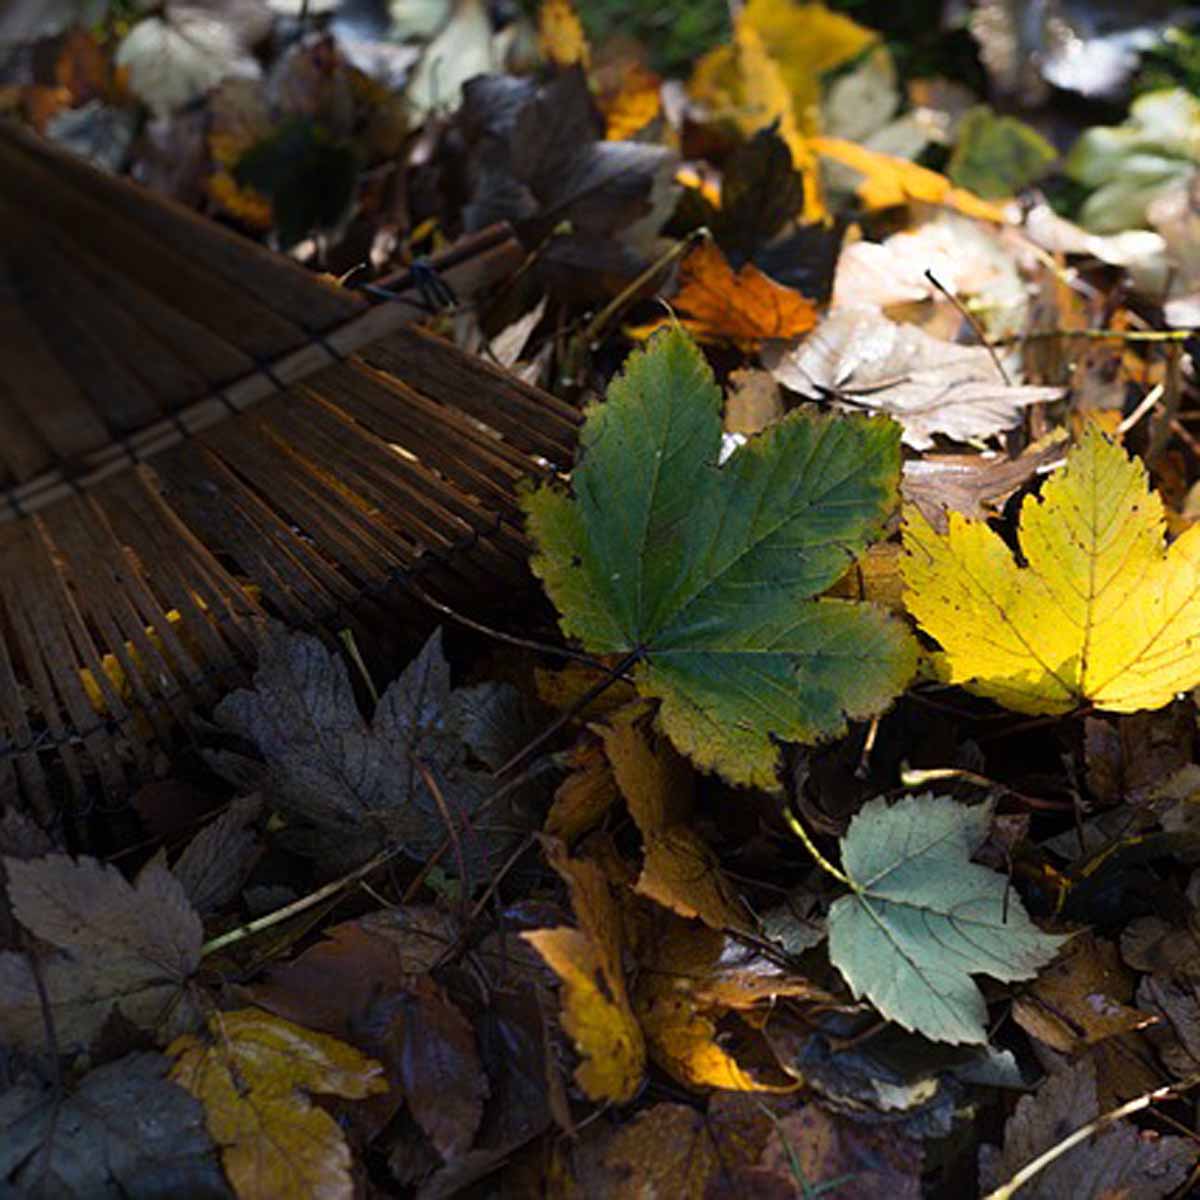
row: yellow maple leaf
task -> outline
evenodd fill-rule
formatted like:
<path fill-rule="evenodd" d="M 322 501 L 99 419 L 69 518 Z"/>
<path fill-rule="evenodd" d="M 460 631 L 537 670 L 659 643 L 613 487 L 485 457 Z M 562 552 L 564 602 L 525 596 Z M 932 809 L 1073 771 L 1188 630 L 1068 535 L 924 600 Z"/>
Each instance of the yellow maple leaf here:
<path fill-rule="evenodd" d="M 633 1098 L 641 1082 L 645 1063 L 645 1047 L 642 1033 L 630 1006 L 622 961 L 621 913 L 604 874 L 593 862 L 569 858 L 560 842 L 547 841 L 547 858 L 567 883 L 579 928 L 561 927 L 529 931 L 522 934 L 562 981 L 560 1024 L 574 1042 L 581 1059 L 573 1077 L 591 1100 L 623 1103 Z"/>
<path fill-rule="evenodd" d="M 689 253 L 680 265 L 680 288 L 672 303 L 684 314 L 679 323 L 701 341 L 725 341 L 752 348 L 765 339 L 794 337 L 811 329 L 816 324 L 817 310 L 813 303 L 796 290 L 777 283 L 749 262 L 735 273 L 716 243 L 703 242 Z M 664 320 L 628 332 L 637 337 L 646 337 L 668 322 Z"/>
<path fill-rule="evenodd" d="M 698 62 L 689 85 L 689 91 L 693 98 L 708 106 L 719 117 L 731 120 L 747 138 L 773 124 L 792 154 L 793 164 L 805 179 L 805 202 L 801 218 L 808 223 L 823 219 L 827 214 L 823 201 L 817 162 L 797 116 L 797 103 L 779 62 L 771 55 L 761 33 L 747 16 L 748 8 L 737 19 L 731 45 L 712 51 Z M 809 101 L 803 97 L 800 102 L 803 108 Z"/>
<path fill-rule="evenodd" d="M 954 185 L 943 175 L 902 158 L 870 150 L 854 142 L 838 138 L 816 137 L 809 140 L 810 149 L 819 156 L 831 158 L 864 176 L 857 189 L 858 198 L 868 210 L 881 209 L 919 201 L 951 208 L 968 216 L 1003 224 L 1006 220 L 1003 208 Z"/>
<path fill-rule="evenodd" d="M 186 1034 L 173 1042 L 166 1053 L 176 1060 L 169 1077 L 203 1103 L 209 1133 L 221 1149 L 223 1166 L 239 1200 L 274 1200 L 285 1195 L 335 1200 L 349 1200 L 354 1194 L 350 1149 L 335 1118 L 311 1102 L 310 1094 L 322 1093 L 357 1099 L 388 1090 L 381 1065 L 345 1043 L 255 1008 L 211 1015 L 206 1039 Z"/>
<path fill-rule="evenodd" d="M 1047 481 L 1040 499 L 1026 498 L 1020 511 L 1019 536 L 1024 565 L 1019 565 L 1004 542 L 984 523 L 950 512 L 946 534 L 937 534 L 915 507 L 906 509 L 904 577 L 908 610 L 943 649 L 942 669 L 946 680 L 1030 714 L 1062 714 L 1085 702 L 1116 713 L 1158 708 L 1200 682 L 1200 525 L 1188 530 L 1167 548 L 1162 500 L 1149 489 L 1145 468 L 1089 425 L 1062 468 Z"/>
<path fill-rule="evenodd" d="M 586 68 L 590 57 L 589 48 L 583 26 L 570 0 L 542 0 L 538 14 L 539 38 L 539 48 L 546 59 L 557 66 L 566 67 L 578 64 Z"/>

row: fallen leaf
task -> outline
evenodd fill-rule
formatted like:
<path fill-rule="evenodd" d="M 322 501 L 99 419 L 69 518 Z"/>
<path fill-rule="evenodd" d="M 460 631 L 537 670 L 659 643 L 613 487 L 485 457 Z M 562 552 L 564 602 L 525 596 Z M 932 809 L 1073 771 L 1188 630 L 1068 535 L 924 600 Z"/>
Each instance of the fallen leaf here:
<path fill-rule="evenodd" d="M 730 1037 L 726 1019 L 731 1013 L 749 1013 L 769 1007 L 783 996 L 819 1001 L 832 999 L 804 977 L 786 969 L 730 936 L 665 912 L 657 914 L 653 934 L 641 955 L 633 1005 L 645 1034 L 648 1051 L 655 1062 L 686 1087 L 698 1089 L 720 1088 L 741 1092 L 786 1093 L 800 1086 L 794 1078 L 782 1072 L 758 1030 L 739 1022 L 747 1043 L 747 1053 L 739 1054 Z"/>
<path fill-rule="evenodd" d="M 868 1125 L 827 1111 L 815 1104 L 807 1104 L 796 1111 L 778 1116 L 774 1123 L 772 1133 L 758 1161 L 758 1168 L 792 1184 L 794 1196 L 798 1177 L 806 1181 L 811 1190 L 834 1200 L 920 1200 L 923 1150 L 919 1140 L 897 1135 L 887 1124 Z"/>
<path fill-rule="evenodd" d="M 541 0 L 538 11 L 538 42 L 542 55 L 551 63 L 559 67 L 569 67 L 577 64 L 587 69 L 590 56 L 586 35 L 578 15 L 569 0 Z"/>
<path fill-rule="evenodd" d="M 40 984 L 44 987 L 60 1049 L 87 1047 L 115 1008 L 136 1025 L 167 1039 L 192 1026 L 197 1017 L 185 987 L 199 964 L 203 932 L 200 918 L 188 901 L 182 886 L 160 859 L 150 860 L 131 885 L 117 869 L 90 858 L 74 859 L 58 854 L 32 860 L 5 859 L 9 898 L 15 917 L 37 938 L 59 949 L 55 955 L 39 956 L 36 975 L 28 955 L 11 952 L 0 954 L 0 1036 L 31 1051 L 44 1048 L 46 1033 Z"/>
<path fill-rule="evenodd" d="M 616 87 L 608 90 L 602 88 L 595 99 L 605 119 L 605 136 L 607 140 L 620 141 L 634 138 L 659 116 L 662 109 L 661 94 L 663 79 L 640 62 L 626 63 L 618 74 Z"/>
<path fill-rule="evenodd" d="M 627 992 L 622 957 L 621 911 L 600 868 L 588 861 L 569 858 L 559 843 L 547 842 L 547 856 L 568 885 L 578 928 L 560 927 L 522 932 L 521 937 L 534 947 L 562 981 L 561 1024 L 582 1058 L 573 1076 L 588 1099 L 625 1103 L 632 1099 L 640 1086 L 644 1069 L 645 1047 L 642 1032 L 633 1014 Z"/>
<path fill-rule="evenodd" d="M 957 345 L 932 337 L 916 326 L 892 322 L 876 308 L 844 306 L 829 314 L 809 337 L 797 344 L 767 348 L 763 361 L 780 383 L 805 396 L 831 399 L 844 409 L 864 409 L 894 417 L 904 427 L 903 442 L 914 449 L 932 448 L 937 433 L 963 442 L 988 437 L 1017 424 L 1023 406 L 1061 398 L 1061 387 L 1011 386 L 1001 375 L 991 354 L 986 347 Z"/>
<path fill-rule="evenodd" d="M 604 140 L 603 120 L 595 107 L 582 71 L 577 67 L 563 71 L 542 88 L 530 80 L 497 75 L 475 78 L 463 88 L 463 105 L 457 119 L 474 162 L 473 188 L 462 218 L 468 230 L 479 229 L 498 220 L 511 220 L 525 239 L 542 240 L 563 222 L 569 222 L 578 238 L 619 240 L 639 248 L 650 243 L 673 209 L 678 186 L 673 182 L 677 156 L 665 147 L 647 143 Z"/>
<path fill-rule="evenodd" d="M 1155 1200 L 1173 1193 L 1189 1175 L 1198 1153 L 1189 1138 L 1143 1134 L 1128 1121 L 1117 1121 L 1050 1162 L 1022 1190 L 1033 1200 L 1076 1200 L 1080 1197 L 1136 1197 L 1140 1200 Z M 1024 1166 L 1099 1115 L 1094 1065 L 1085 1057 L 1051 1075 L 1034 1095 L 1021 1098 L 1006 1125 L 1002 1151 L 986 1145 L 979 1150 L 981 1190 L 999 1188 Z"/>
<path fill-rule="evenodd" d="M 130 89 L 154 111 L 165 116 L 187 104 L 230 76 L 257 77 L 261 70 L 250 49 L 270 28 L 270 12 L 261 0 L 198 0 L 194 4 L 170 3 L 161 14 L 144 17 L 125 35 L 114 57 L 115 65 L 128 71 Z"/>
<path fill-rule="evenodd" d="M 214 1146 L 204 1126 L 204 1110 L 190 1094 L 167 1079 L 170 1060 L 158 1054 L 136 1053 L 88 1072 L 72 1092 L 61 1096 L 50 1084 L 23 1078 L 0 1093 L 0 1177 L 11 1195 L 53 1197 L 57 1200 L 92 1200 L 97 1197 L 120 1196 L 142 1198 L 185 1195 L 200 1200 L 223 1200 L 231 1195 L 216 1160 Z"/>
<path fill-rule="evenodd" d="M 1055 148 L 1034 129 L 1012 116 L 996 114 L 989 106 L 981 105 L 966 112 L 959 125 L 954 149 L 945 173 L 955 185 L 964 188 L 985 200 L 996 200 L 1012 196 L 1045 175 L 1058 156 Z"/>
<path fill-rule="evenodd" d="M 640 692 L 662 699 L 661 720 L 672 741 L 702 767 L 715 768 L 733 782 L 775 789 L 777 752 L 770 736 L 812 741 L 844 729 L 845 714 L 863 717 L 884 707 L 913 670 L 916 649 L 905 631 L 869 607 L 809 597 L 833 583 L 880 528 L 898 480 L 898 430 L 891 422 L 855 417 L 832 420 L 796 411 L 714 468 L 720 444 L 720 393 L 696 347 L 680 331 L 667 331 L 631 358 L 583 429 L 581 460 L 573 475 L 574 499 L 546 487 L 523 501 L 539 550 L 532 564 L 560 611 L 562 629 L 596 653 L 643 652 L 635 676 Z"/>
<path fill-rule="evenodd" d="M 688 1105 L 664 1103 L 654 1105 L 615 1132 L 601 1154 L 602 1177 L 584 1181 L 593 1188 L 591 1194 L 616 1196 L 669 1195 L 677 1200 L 706 1200 L 711 1186 L 740 1164 L 753 1162 L 765 1143 L 770 1129 L 769 1117 L 748 1106 L 742 1097 L 718 1094 L 711 1100 L 707 1114 Z"/>
<path fill-rule="evenodd" d="M 454 111 L 466 98 L 468 81 L 496 69 L 498 62 L 487 5 L 481 0 L 454 0 L 449 18 L 426 47 L 409 80 L 404 93 L 405 99 L 419 117 L 427 117 L 439 110 Z"/>
<path fill-rule="evenodd" d="M 694 777 L 688 765 L 665 741 L 654 746 L 644 727 L 646 711 L 643 705 L 620 712 L 598 729 L 615 778 L 643 838 L 644 862 L 636 890 L 684 917 L 697 917 L 712 928 L 749 931 L 752 926 L 732 887 L 722 875 L 714 854 L 690 823 Z"/>
<path fill-rule="evenodd" d="M 1018 528 L 1024 565 L 1018 565 L 1008 547 L 987 525 L 950 513 L 948 534 L 938 535 L 914 508 L 906 511 L 904 572 L 909 610 L 928 634 L 942 643 L 946 679 L 1024 713 L 1065 713 L 1088 700 L 1098 708 L 1119 712 L 1159 708 L 1200 680 L 1200 529 L 1190 528 L 1169 547 L 1164 545 L 1163 502 L 1148 486 L 1144 468 L 1090 425 L 1061 468 L 1048 479 L 1039 498 L 1025 498 Z"/>
<path fill-rule="evenodd" d="M 1094 1043 L 1152 1025 L 1155 1015 L 1132 1008 L 1133 982 L 1130 972 L 1121 966 L 1116 946 L 1087 932 L 1078 935 L 1063 948 L 1060 954 L 1013 1003 L 1013 1018 L 1027 1033 L 1061 1053 L 1076 1054 Z"/>
<path fill-rule="evenodd" d="M 359 864 L 390 842 L 400 844 L 410 856 L 423 861 L 451 837 L 454 844 L 440 862 L 448 870 L 464 870 L 476 882 L 489 862 L 511 844 L 514 834 L 506 810 L 491 811 L 486 821 L 475 814 L 496 789 L 489 773 L 469 766 L 471 753 L 485 762 L 496 753 L 496 729 L 484 709 L 507 702 L 509 685 L 483 685 L 485 689 L 452 690 L 439 630 L 380 699 L 369 726 L 359 712 L 345 664 L 312 636 L 275 630 L 262 644 L 254 689 L 235 692 L 216 706 L 214 720 L 253 743 L 266 760 L 265 784 L 270 801 L 292 821 L 315 832 L 309 848 L 333 874 Z M 509 728 L 508 754 L 524 742 L 525 729 Z"/>
<path fill-rule="evenodd" d="M 987 1041 L 986 1006 L 971 974 L 987 974 L 1004 981 L 1031 978 L 1054 954 L 1064 938 L 1042 933 L 1032 924 L 1004 876 L 969 861 L 986 836 L 991 817 L 991 805 L 971 807 L 925 793 L 904 798 L 889 807 L 882 798 L 870 802 L 855 816 L 842 843 L 842 863 L 853 891 L 834 902 L 828 917 L 829 954 L 856 997 L 866 997 L 887 1018 L 934 1041 L 983 1044 Z"/>
<path fill-rule="evenodd" d="M 920 202 L 948 207 L 970 217 L 1001 223 L 1007 220 L 1003 208 L 954 185 L 945 176 L 907 160 L 874 151 L 844 139 L 816 137 L 810 143 L 814 153 L 850 168 L 862 177 L 857 187 L 858 198 L 869 211 Z"/>
<path fill-rule="evenodd" d="M 226 810 L 192 839 L 172 866 L 172 872 L 181 884 L 193 908 L 202 915 L 216 912 L 235 898 L 261 854 L 263 847 L 251 826 L 258 819 L 262 806 L 258 796 L 236 798 Z"/>
<path fill-rule="evenodd" d="M 718 247 L 711 241 L 693 248 L 680 266 L 680 288 L 672 303 L 685 315 L 680 323 L 701 341 L 730 341 L 751 348 L 766 338 L 789 338 L 808 331 L 816 322 L 816 309 L 812 302 L 795 290 L 777 284 L 751 263 L 745 264 L 735 273 Z"/>
<path fill-rule="evenodd" d="M 1094 126 L 1084 131 L 1066 159 L 1065 171 L 1073 180 L 1094 190 L 1080 209 L 1080 224 L 1095 234 L 1110 234 L 1148 226 L 1148 210 L 1155 200 L 1180 182 L 1188 180 L 1197 169 L 1196 132 L 1200 127 L 1200 100 L 1184 87 L 1146 92 L 1131 103 L 1127 120 L 1119 127 Z"/>
<path fill-rule="evenodd" d="M 240 1200 L 275 1200 L 282 1196 L 300 1196 L 323 1200 L 350 1200 L 354 1194 L 350 1150 L 336 1120 L 310 1099 L 318 1093 L 358 1100 L 386 1090 L 380 1066 L 346 1044 L 252 1008 L 211 1015 L 206 1038 L 187 1035 L 176 1040 L 166 1051 L 175 1061 L 169 1077 L 203 1104 L 208 1132 L 221 1150 L 224 1169 Z"/>

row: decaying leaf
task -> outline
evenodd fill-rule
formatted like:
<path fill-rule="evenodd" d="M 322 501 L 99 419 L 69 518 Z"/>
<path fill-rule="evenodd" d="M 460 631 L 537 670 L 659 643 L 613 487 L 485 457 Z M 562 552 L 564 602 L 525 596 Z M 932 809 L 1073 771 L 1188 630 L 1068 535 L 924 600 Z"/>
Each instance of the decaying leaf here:
<path fill-rule="evenodd" d="M 231 1194 L 217 1163 L 214 1145 L 204 1127 L 204 1109 L 190 1094 L 167 1079 L 170 1060 L 157 1054 L 139 1052 L 90 1071 L 72 1093 L 61 1097 L 49 1084 L 33 1079 L 20 1080 L 0 1094 L 0 1185 L 7 1194 L 73 1200 L 120 1197 L 140 1198 L 186 1196 L 201 1200 L 226 1200 Z"/>
<path fill-rule="evenodd" d="M 912 674 L 916 648 L 902 627 L 867 606 L 809 598 L 834 582 L 880 529 L 898 482 L 898 428 L 888 421 L 858 417 L 820 418 L 798 411 L 739 449 L 719 470 L 714 467 L 721 441 L 720 394 L 698 350 L 681 331 L 666 331 L 633 357 L 583 429 L 581 462 L 573 477 L 574 498 L 545 487 L 523 501 L 539 548 L 532 564 L 560 611 L 562 628 L 595 653 L 642 651 L 636 677 L 641 692 L 662 700 L 661 721 L 675 744 L 702 766 L 716 769 L 733 782 L 774 788 L 777 751 L 770 737 L 813 740 L 840 732 L 846 719 L 879 711 Z"/>
<path fill-rule="evenodd" d="M 623 1103 L 632 1099 L 640 1085 L 645 1065 L 645 1047 L 642 1032 L 630 1006 L 622 960 L 621 912 L 602 871 L 592 862 L 569 858 L 560 843 L 547 843 L 547 856 L 568 885 L 578 928 L 562 927 L 528 931 L 520 935 L 533 946 L 562 981 L 561 1023 L 582 1059 L 573 1076 L 587 1098 Z"/>
<path fill-rule="evenodd" d="M 498 728 L 488 715 L 512 690 L 505 684 L 453 691 L 438 631 L 380 699 L 370 725 L 360 715 L 345 665 L 312 636 L 275 631 L 263 644 L 253 690 L 238 690 L 220 703 L 213 716 L 221 725 L 254 743 L 268 764 L 265 781 L 270 801 L 292 820 L 316 832 L 310 851 L 332 870 L 361 862 L 389 842 L 399 842 L 410 855 L 423 860 L 452 836 L 456 847 L 441 860 L 447 870 L 465 869 L 474 878 L 512 840 L 512 832 L 499 832 L 507 819 L 502 813 L 476 820 L 477 809 L 497 790 L 488 773 L 470 766 L 471 753 L 485 763 L 494 755 Z M 526 732 L 519 726 L 507 728 L 509 753 L 521 745 Z"/>
<path fill-rule="evenodd" d="M 1185 1181 L 1198 1155 L 1193 1143 L 1185 1137 L 1142 1135 L 1129 1121 L 1118 1121 L 1053 1160 L 1021 1190 L 1033 1200 L 1077 1200 L 1082 1196 L 1127 1196 L 1153 1200 L 1170 1195 Z M 1094 1064 L 1086 1057 L 1052 1074 L 1033 1095 L 1022 1098 L 1006 1125 L 1003 1150 L 986 1145 L 980 1149 L 980 1185 L 985 1192 L 1003 1185 L 1021 1168 L 1099 1115 Z"/>
<path fill-rule="evenodd" d="M 169 1077 L 202 1102 L 209 1135 L 221 1149 L 224 1169 L 240 1200 L 275 1200 L 282 1196 L 300 1196 L 334 1200 L 350 1200 L 354 1192 L 350 1169 L 350 1150 L 335 1119 L 312 1102 L 311 1095 L 324 1094 L 359 1099 L 387 1090 L 380 1065 L 344 1043 L 253 1008 L 211 1015 L 205 1038 L 187 1035 L 176 1040 L 166 1051 L 175 1061 Z"/>
<path fill-rule="evenodd" d="M 257 796 L 236 798 L 225 811 L 196 835 L 185 848 L 173 865 L 172 872 L 179 881 L 193 907 L 201 914 L 214 913 L 235 897 L 262 852 L 260 841 L 251 827 L 260 814 L 262 803 Z"/>
<path fill-rule="evenodd" d="M 946 679 L 1024 713 L 1064 713 L 1085 702 L 1117 713 L 1158 708 L 1200 680 L 1200 528 L 1191 528 L 1167 548 L 1161 498 L 1148 488 L 1145 469 L 1090 425 L 1061 468 L 1048 479 L 1040 498 L 1027 497 L 1021 508 L 1019 533 L 1024 565 L 1018 565 L 1007 545 L 984 524 L 950 513 L 948 534 L 938 536 L 916 510 L 907 510 L 905 530 L 907 605 L 922 627 L 942 644 Z"/>
<path fill-rule="evenodd" d="M 199 963 L 203 932 L 200 918 L 189 902 L 182 886 L 160 859 L 150 860 L 131 885 L 117 869 L 93 859 L 51 855 L 34 860 L 5 859 L 9 897 L 15 916 L 32 935 L 57 948 L 57 953 L 39 956 L 36 969 L 27 954 L 10 952 L 0 955 L 0 1038 L 34 1051 L 45 1046 L 46 1032 L 39 982 L 44 986 L 60 1050 L 87 1047 L 115 1008 L 136 1025 L 166 1040 L 191 1027 L 197 1017 L 185 987 Z"/>
<path fill-rule="evenodd" d="M 672 181 L 677 157 L 667 148 L 646 143 L 605 141 L 603 121 L 595 108 L 581 69 L 567 69 L 540 89 L 533 81 L 505 76 L 479 76 L 465 86 L 459 120 L 472 155 L 473 194 L 463 214 L 466 229 L 479 229 L 498 220 L 510 220 L 529 238 L 542 238 L 560 223 L 568 220 L 579 238 L 623 240 L 635 245 L 646 231 L 652 237 L 670 213 L 678 187 Z"/>
<path fill-rule="evenodd" d="M 840 407 L 881 413 L 894 417 L 904 428 L 903 442 L 916 450 L 931 448 L 936 433 L 965 442 L 991 436 L 1015 425 L 1024 406 L 1060 399 L 1063 388 L 1012 385 L 1001 375 L 991 354 L 985 347 L 955 345 L 931 336 L 915 325 L 894 323 L 872 307 L 842 307 L 833 312 L 804 340 L 795 345 L 770 348 L 763 358 L 779 382 L 803 395 L 833 399 Z"/>
<path fill-rule="evenodd" d="M 842 864 L 854 890 L 833 903 L 828 919 L 830 957 L 857 996 L 866 996 L 884 1016 L 935 1041 L 983 1044 L 987 1039 L 985 1003 L 970 975 L 983 973 L 1004 981 L 1029 978 L 1052 957 L 1064 938 L 1042 933 L 1032 924 L 1004 876 L 969 861 L 988 831 L 991 805 L 969 807 L 927 793 L 904 798 L 890 807 L 881 799 L 867 803 L 854 818 L 842 843 Z"/>

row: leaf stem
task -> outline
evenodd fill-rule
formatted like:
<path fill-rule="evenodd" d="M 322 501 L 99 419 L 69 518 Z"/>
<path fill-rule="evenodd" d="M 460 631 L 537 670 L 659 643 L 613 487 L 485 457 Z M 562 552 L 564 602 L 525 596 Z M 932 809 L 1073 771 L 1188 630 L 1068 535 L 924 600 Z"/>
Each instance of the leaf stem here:
<path fill-rule="evenodd" d="M 361 866 L 287 906 L 283 907 L 207 941 L 201 948 L 201 957 L 207 957 L 218 950 L 245 939 L 301 913 L 354 882 L 372 872 L 400 851 L 400 846 L 390 846 L 379 852 Z"/>
<path fill-rule="evenodd" d="M 796 834 L 817 864 L 827 873 L 841 882 L 855 892 L 861 890 L 854 880 L 826 859 L 818 849 L 800 820 L 789 806 L 784 808 L 784 817 L 792 831 Z"/>

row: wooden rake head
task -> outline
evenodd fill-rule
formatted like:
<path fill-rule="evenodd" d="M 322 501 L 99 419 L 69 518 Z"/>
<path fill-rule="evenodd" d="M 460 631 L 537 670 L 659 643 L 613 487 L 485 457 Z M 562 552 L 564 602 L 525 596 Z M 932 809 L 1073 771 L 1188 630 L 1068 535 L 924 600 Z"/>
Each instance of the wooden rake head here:
<path fill-rule="evenodd" d="M 477 605 L 526 583 L 526 544 L 514 491 L 521 480 L 568 464 L 580 418 L 573 408 L 412 325 L 424 311 L 410 277 L 391 281 L 400 299 L 380 301 L 339 287 L 161 197 L 89 167 L 16 128 L 0 125 L 0 808 L 23 801 L 46 823 L 58 809 L 49 775 L 64 775 L 72 791 L 122 797 L 182 716 L 239 680 L 265 614 L 305 627 L 338 622 L 397 580 L 420 575 L 423 587 L 452 603 Z M 502 228 L 477 235 L 436 264 L 459 295 L 510 265 L 519 248 Z"/>

